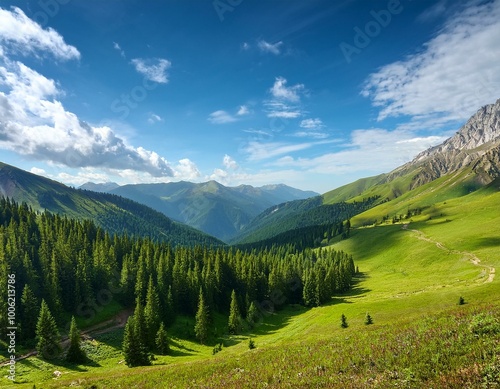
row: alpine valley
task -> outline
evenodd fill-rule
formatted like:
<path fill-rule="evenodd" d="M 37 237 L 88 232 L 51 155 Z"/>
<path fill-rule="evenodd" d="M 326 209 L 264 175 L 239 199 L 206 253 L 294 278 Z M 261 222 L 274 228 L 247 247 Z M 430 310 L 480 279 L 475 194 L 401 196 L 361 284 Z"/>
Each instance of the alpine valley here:
<path fill-rule="evenodd" d="M 20 322 L 16 351 L 16 383 L 9 387 L 152 388 L 332 387 L 337 388 L 494 388 L 500 384 L 500 281 L 496 274 L 500 259 L 500 100 L 479 109 L 450 139 L 417 155 L 413 160 L 388 173 L 362 179 L 319 195 L 280 185 L 226 187 L 214 181 L 198 184 L 187 182 L 143 185 L 88 184 L 77 190 L 4 164 L 0 164 L 0 278 L 6 280 L 14 273 Z M 8 369 L 8 304 L 1 299 L 0 320 L 3 368 Z M 2 282 L 1 294 L 7 296 L 9 283 Z"/>

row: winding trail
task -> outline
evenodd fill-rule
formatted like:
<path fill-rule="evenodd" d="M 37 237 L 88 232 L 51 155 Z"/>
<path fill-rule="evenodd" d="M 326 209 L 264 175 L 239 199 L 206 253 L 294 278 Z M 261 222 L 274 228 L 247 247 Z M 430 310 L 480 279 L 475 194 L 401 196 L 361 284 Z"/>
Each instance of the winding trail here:
<path fill-rule="evenodd" d="M 412 229 L 408 230 L 415 233 L 417 239 L 425 241 L 436 245 L 440 249 L 449 253 L 454 254 L 461 255 L 467 258 L 474 265 L 484 269 L 484 271 L 488 273 L 488 278 L 483 283 L 490 283 L 494 280 L 496 271 L 494 267 L 486 265 L 481 264 L 481 260 L 474 254 L 466 251 L 452 250 L 448 248 L 442 243 L 432 239 L 426 236 L 421 230 Z"/>

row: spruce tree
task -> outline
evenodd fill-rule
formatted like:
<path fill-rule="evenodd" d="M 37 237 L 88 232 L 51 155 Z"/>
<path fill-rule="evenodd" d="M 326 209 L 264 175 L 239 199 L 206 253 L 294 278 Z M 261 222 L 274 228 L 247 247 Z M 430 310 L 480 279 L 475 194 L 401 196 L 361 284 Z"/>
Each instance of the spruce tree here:
<path fill-rule="evenodd" d="M 37 319 L 39 315 L 39 304 L 36 297 L 31 289 L 29 285 L 25 285 L 23 291 L 21 298 L 21 311 L 20 318 L 22 339 L 26 341 L 35 339 L 36 333 Z"/>
<path fill-rule="evenodd" d="M 72 316 L 70 330 L 69 334 L 70 344 L 66 357 L 66 361 L 73 363 L 81 363 L 85 362 L 86 358 L 85 352 L 81 349 L 80 340 L 81 342 L 80 332 L 76 325 L 76 321 L 74 316 Z"/>
<path fill-rule="evenodd" d="M 124 354 L 125 362 L 128 367 L 146 366 L 151 364 L 150 358 L 146 348 L 144 344 L 141 344 L 140 336 L 137 332 L 137 323 L 134 316 L 130 316 L 127 321 L 124 332 L 124 337 L 122 345 L 122 350 Z"/>
<path fill-rule="evenodd" d="M 238 334 L 241 330 L 241 318 L 238 306 L 237 298 L 235 290 L 233 290 L 231 296 L 230 311 L 228 323 L 228 329 L 230 334 Z"/>
<path fill-rule="evenodd" d="M 61 351 L 60 340 L 60 336 L 58 331 L 56 322 L 50 311 L 46 301 L 42 299 L 40 312 L 37 323 L 36 330 L 36 334 L 37 342 L 36 349 L 39 355 L 46 359 L 50 359 L 56 357 Z"/>
<path fill-rule="evenodd" d="M 166 355 L 168 354 L 170 349 L 169 346 L 168 335 L 163 322 L 162 322 L 156 335 L 155 340 L 156 347 L 158 351 L 161 355 Z"/>
<path fill-rule="evenodd" d="M 343 328 L 347 328 L 348 326 L 347 319 L 345 315 L 343 314 L 342 313 L 341 320 L 341 327 Z"/>
<path fill-rule="evenodd" d="M 373 319 L 369 313 L 366 313 L 365 320 L 365 325 L 369 325 L 373 324 Z"/>
<path fill-rule="evenodd" d="M 255 328 L 254 327 L 257 323 L 260 317 L 259 313 L 254 302 L 251 302 L 250 306 L 249 306 L 246 319 L 251 328 Z"/>
<path fill-rule="evenodd" d="M 209 311 L 205 301 L 202 289 L 201 287 L 200 290 L 198 304 L 198 308 L 195 319 L 195 327 L 194 329 L 196 337 L 202 345 L 208 337 L 209 329 Z"/>
<path fill-rule="evenodd" d="M 146 304 L 144 308 L 144 317 L 145 321 L 148 346 L 151 350 L 155 344 L 155 337 L 160 325 L 161 318 L 160 317 L 160 303 L 158 294 L 153 284 L 152 276 L 150 276 L 148 284 L 148 288 L 146 298 Z"/>

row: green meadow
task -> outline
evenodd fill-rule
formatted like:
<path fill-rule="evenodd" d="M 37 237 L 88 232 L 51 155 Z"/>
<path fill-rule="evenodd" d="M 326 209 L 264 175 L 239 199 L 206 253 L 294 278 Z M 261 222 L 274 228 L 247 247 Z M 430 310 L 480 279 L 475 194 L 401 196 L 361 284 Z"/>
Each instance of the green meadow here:
<path fill-rule="evenodd" d="M 491 388 L 500 386 L 500 282 L 494 271 L 500 266 L 500 193 L 494 185 L 460 197 L 447 196 L 441 187 L 439 196 L 428 187 L 380 205 L 352 219 L 353 231 L 348 239 L 335 241 L 320 250 L 332 248 L 353 254 L 359 272 L 350 292 L 338 296 L 328 305 L 310 309 L 295 304 L 279 311 L 266 311 L 255 329 L 238 336 L 225 335 L 226 317 L 214 317 L 216 332 L 208 345 L 201 345 L 194 340 L 192 319 L 180 316 L 169 330 L 171 353 L 167 356 L 157 356 L 151 367 L 127 368 L 120 349 L 123 332 L 121 328 L 95 335 L 83 343 L 91 363 L 77 366 L 56 361 L 52 363 L 33 357 L 17 362 L 17 383 L 9 386 L 5 379 L 1 383 L 7 388 L 52 388 L 63 387 L 86 388 L 216 388 L 270 387 L 407 388 Z M 417 206 L 423 208 L 421 213 L 397 223 L 382 222 L 382 216 L 398 214 Z M 341 314 L 347 317 L 348 328 L 340 328 Z M 364 324 L 367 312 L 373 319 L 373 325 Z M 248 349 L 249 338 L 254 341 L 256 348 Z M 214 347 L 221 342 L 222 349 L 214 354 Z M 466 304 L 458 305 L 461 296 Z M 61 371 L 59 378 L 54 376 L 55 371 Z M 444 181 L 433 185 L 448 185 Z M 367 226 L 369 220 L 378 221 Z"/>

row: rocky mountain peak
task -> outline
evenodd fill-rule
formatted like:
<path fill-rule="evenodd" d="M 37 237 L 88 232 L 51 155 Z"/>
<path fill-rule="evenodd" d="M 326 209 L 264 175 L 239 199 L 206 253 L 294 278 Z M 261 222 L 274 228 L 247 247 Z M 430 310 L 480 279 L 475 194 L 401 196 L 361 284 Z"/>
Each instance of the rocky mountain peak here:
<path fill-rule="evenodd" d="M 477 111 L 456 134 L 439 145 L 426 150 L 417 155 L 413 160 L 390 173 L 387 178 L 388 181 L 416 170 L 412 185 L 412 189 L 416 187 L 431 181 L 443 175 L 454 172 L 466 166 L 478 166 L 484 158 L 488 158 L 488 171 L 495 171 L 491 165 L 492 161 L 496 161 L 496 155 L 500 153 L 500 98 L 493 104 L 484 106 Z M 482 173 L 481 181 L 485 183 L 494 176 L 487 177 Z"/>

